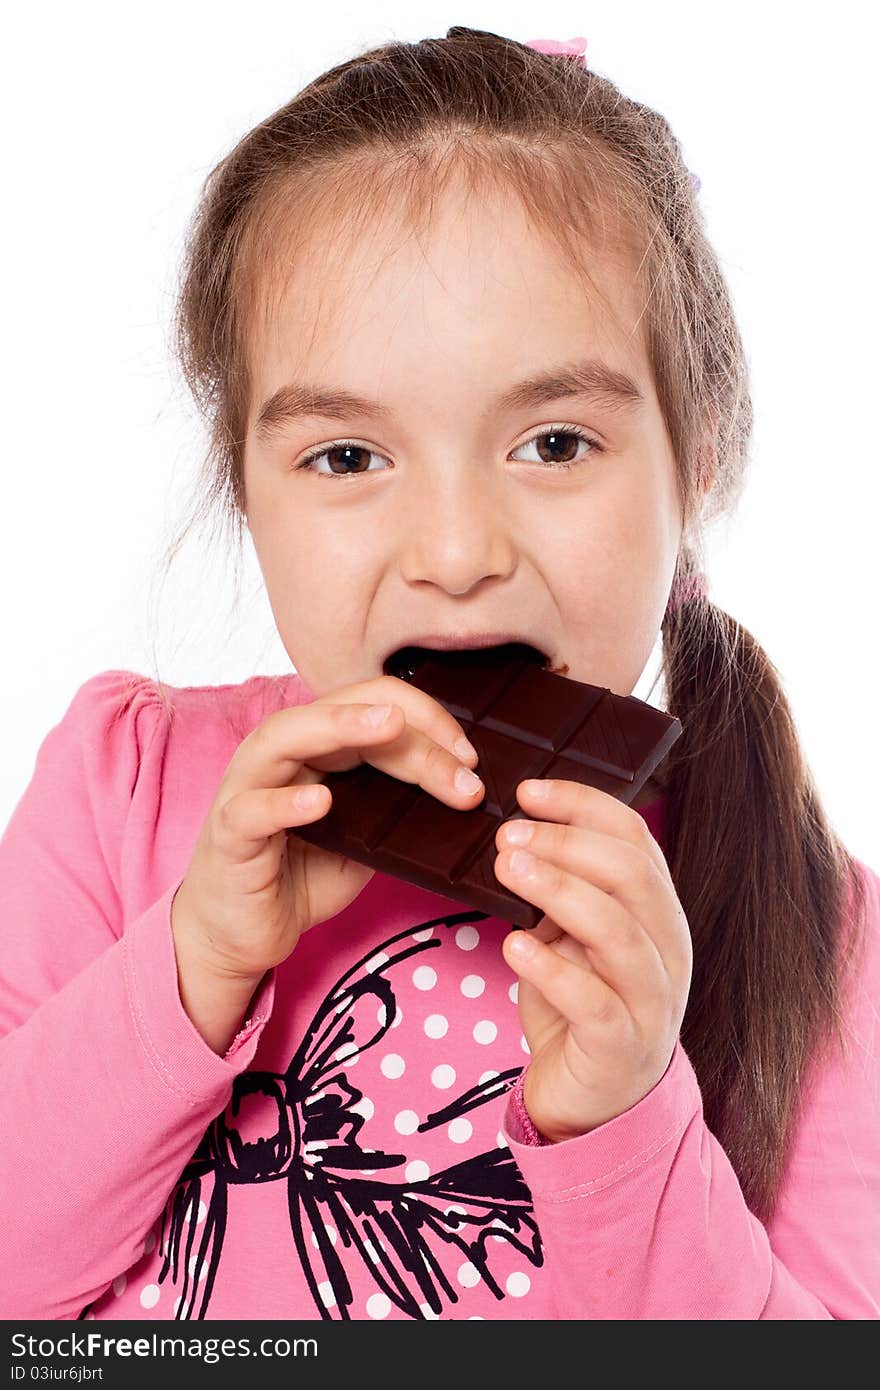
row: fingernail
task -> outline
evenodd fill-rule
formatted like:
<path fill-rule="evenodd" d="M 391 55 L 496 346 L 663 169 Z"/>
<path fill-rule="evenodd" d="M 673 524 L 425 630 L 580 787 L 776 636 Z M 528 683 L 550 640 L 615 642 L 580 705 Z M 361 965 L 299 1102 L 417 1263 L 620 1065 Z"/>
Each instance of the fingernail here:
<path fill-rule="evenodd" d="M 464 737 L 460 736 L 453 745 L 453 750 L 457 757 L 464 760 L 470 757 L 476 758 L 477 754 L 476 750 L 470 742 Z"/>
<path fill-rule="evenodd" d="M 311 786 L 297 789 L 294 794 L 295 799 L 298 806 L 303 809 L 310 809 L 317 805 L 322 794 L 318 787 L 314 786 Z"/>
<path fill-rule="evenodd" d="M 534 780 L 530 780 L 525 783 L 526 793 L 534 799 L 544 800 L 550 797 L 550 784 L 546 781 Z"/>
<path fill-rule="evenodd" d="M 523 845 L 527 843 L 531 839 L 534 828 L 530 825 L 521 821 L 514 821 L 507 824 L 505 828 L 505 838 L 508 843 Z"/>
<path fill-rule="evenodd" d="M 508 950 L 515 956 L 524 961 L 534 955 L 535 951 L 535 945 L 533 940 L 524 933 L 521 929 L 514 934 L 509 941 Z"/>
<path fill-rule="evenodd" d="M 531 853 L 521 850 L 515 850 L 511 856 L 510 863 L 511 870 L 516 876 L 526 877 L 536 868 L 537 862 L 536 858 Z"/>
<path fill-rule="evenodd" d="M 460 766 L 456 771 L 455 776 L 455 785 L 457 790 L 463 793 L 472 793 L 481 786 L 481 779 L 468 769 Z"/>
<path fill-rule="evenodd" d="M 363 718 L 364 722 L 373 727 L 377 727 L 384 722 L 390 712 L 391 708 L 391 704 L 373 705 L 363 713 Z"/>

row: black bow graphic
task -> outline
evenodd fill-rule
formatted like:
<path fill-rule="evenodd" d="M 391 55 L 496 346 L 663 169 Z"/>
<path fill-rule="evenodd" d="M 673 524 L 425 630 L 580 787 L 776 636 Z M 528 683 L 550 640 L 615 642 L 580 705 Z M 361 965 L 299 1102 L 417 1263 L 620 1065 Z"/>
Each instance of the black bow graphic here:
<path fill-rule="evenodd" d="M 446 1246 L 457 1245 L 498 1300 L 505 1297 L 490 1268 L 489 1237 L 507 1240 L 537 1268 L 544 1262 L 529 1191 L 508 1149 L 494 1149 L 418 1181 L 384 1181 L 368 1175 L 405 1165 L 408 1156 L 361 1149 L 357 1136 L 366 1119 L 356 1109 L 364 1094 L 351 1084 L 340 1064 L 346 1057 L 356 1058 L 384 1039 L 397 1013 L 390 975 L 411 957 L 441 947 L 440 936 L 414 940 L 414 933 L 429 928 L 447 929 L 486 918 L 486 914 L 469 911 L 409 927 L 357 961 L 324 998 L 285 1074 L 247 1071 L 236 1078 L 230 1103 L 209 1127 L 171 1195 L 162 1218 L 159 1246 L 164 1262 L 157 1280 L 181 1285 L 176 1319 L 205 1318 L 223 1246 L 230 1185 L 286 1179 L 293 1244 L 321 1318 L 349 1320 L 353 1295 L 346 1268 L 365 1267 L 380 1292 L 412 1319 L 439 1315 L 459 1298 L 438 1257 Z M 522 1069 L 513 1068 L 474 1086 L 420 1123 L 418 1133 L 443 1125 L 509 1090 Z M 278 1120 L 268 1137 L 246 1140 L 239 1126 L 250 1097 L 258 1097 L 262 1109 L 274 1105 Z M 213 1187 L 200 1240 L 196 1241 L 202 1177 L 213 1174 Z M 365 1037 L 364 1020 L 379 1015 L 357 1007 L 370 998 L 384 1008 L 384 1019 Z M 333 1245 L 324 1224 L 332 1218 L 340 1246 Z M 319 1287 L 324 1282 L 333 1292 L 325 1302 Z"/>

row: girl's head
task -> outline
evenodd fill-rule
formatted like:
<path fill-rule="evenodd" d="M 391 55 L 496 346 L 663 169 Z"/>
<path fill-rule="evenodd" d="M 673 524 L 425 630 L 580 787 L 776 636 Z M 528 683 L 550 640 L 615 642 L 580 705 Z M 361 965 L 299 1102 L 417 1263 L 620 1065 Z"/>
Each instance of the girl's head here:
<path fill-rule="evenodd" d="M 300 675 L 315 694 L 382 674 L 383 658 L 409 638 L 435 633 L 512 633 L 542 649 L 576 678 L 631 693 L 655 644 L 682 536 L 675 459 L 656 389 L 633 272 L 610 229 L 603 247 L 583 256 L 601 295 L 592 296 L 531 212 L 537 200 L 545 216 L 556 202 L 586 227 L 586 210 L 576 213 L 560 171 L 531 170 L 536 189 L 528 199 L 494 172 L 499 150 L 470 155 L 465 144 L 433 134 L 438 144 L 417 152 L 405 144 L 392 176 L 387 151 L 358 156 L 292 243 L 278 209 L 263 261 L 275 252 L 271 278 L 285 281 L 252 327 L 251 394 L 241 465 L 247 519 L 282 639 Z M 374 405 L 343 407 L 341 397 L 360 397 Z M 318 408 L 316 394 L 340 400 Z"/>
<path fill-rule="evenodd" d="M 427 633 L 511 631 L 567 665 L 573 677 L 630 694 L 662 630 L 665 704 L 685 730 L 660 770 L 666 791 L 663 848 L 694 939 L 694 971 L 682 1038 L 700 1081 L 707 1121 L 726 1148 L 755 1213 L 770 1214 L 810 1060 L 834 1031 L 844 979 L 844 920 L 861 918 L 860 877 L 823 813 L 775 667 L 743 626 L 704 597 L 666 611 L 671 582 L 703 566 L 706 526 L 731 511 L 743 488 L 752 418 L 743 345 L 678 142 L 664 118 L 582 65 L 489 33 L 455 27 L 442 39 L 386 44 L 329 70 L 244 137 L 210 176 L 190 231 L 176 321 L 181 365 L 210 430 L 198 514 L 218 504 L 240 540 L 249 527 L 283 644 L 314 695 L 381 673 L 384 656 L 407 639 Z"/>
<path fill-rule="evenodd" d="M 387 47 L 328 73 L 250 135 L 213 176 L 195 231 L 180 308 L 182 356 L 196 392 L 211 384 L 213 462 L 239 521 L 250 529 L 279 632 L 295 667 L 315 695 L 381 673 L 383 657 L 409 637 L 423 633 L 513 631 L 568 665 L 570 674 L 628 695 L 646 668 L 675 573 L 701 563 L 703 526 L 740 489 L 750 417 L 741 346 L 714 255 L 705 240 L 687 169 L 668 127 L 596 74 L 496 36 L 455 30 L 456 37 Z M 308 393 L 365 398 L 376 409 L 311 401 Z M 298 468 L 321 445 L 328 451 Z"/>

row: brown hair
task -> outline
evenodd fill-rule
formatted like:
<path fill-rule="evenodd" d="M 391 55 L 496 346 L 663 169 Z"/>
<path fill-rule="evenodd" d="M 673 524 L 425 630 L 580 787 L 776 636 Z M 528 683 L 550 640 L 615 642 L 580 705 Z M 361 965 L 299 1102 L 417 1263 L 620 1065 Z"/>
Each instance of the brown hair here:
<path fill-rule="evenodd" d="M 245 508 L 243 460 L 251 393 L 250 349 L 269 295 L 293 260 L 296 231 L 336 200 L 347 226 L 397 207 L 418 228 L 453 175 L 513 191 L 545 236 L 554 238 L 596 299 L 584 252 L 607 244 L 638 254 L 637 282 L 645 297 L 641 327 L 675 458 L 684 529 L 676 579 L 703 568 L 703 531 L 714 518 L 732 511 L 744 487 L 752 419 L 745 354 L 718 259 L 710 246 L 680 145 L 665 119 L 574 59 L 546 55 L 496 34 L 455 26 L 442 38 L 380 45 L 328 70 L 246 135 L 209 175 L 188 233 L 175 321 L 177 351 L 185 378 L 209 428 L 209 445 L 196 486 L 194 521 L 218 509 L 241 545 Z M 832 830 L 804 758 L 779 673 L 752 635 L 719 607 L 699 596 L 665 615 L 662 628 L 666 707 L 682 721 L 684 732 L 661 770 L 665 800 L 664 852 L 693 936 L 694 968 L 681 1037 L 699 1080 L 707 1123 L 727 1152 L 750 1208 L 764 1221 L 772 1214 L 808 1071 L 832 1040 L 843 1045 L 845 970 L 864 912 L 864 892 L 858 865 Z"/>

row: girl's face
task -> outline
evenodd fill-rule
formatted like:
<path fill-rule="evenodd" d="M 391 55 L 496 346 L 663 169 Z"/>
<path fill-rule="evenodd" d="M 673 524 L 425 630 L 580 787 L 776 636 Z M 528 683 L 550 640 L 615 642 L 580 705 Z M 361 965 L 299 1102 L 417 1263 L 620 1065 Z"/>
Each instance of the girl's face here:
<path fill-rule="evenodd" d="M 341 241 L 332 216 L 297 251 L 294 270 L 259 336 L 245 453 L 246 516 L 281 639 L 298 673 L 316 698 L 342 686 L 380 676 L 386 655 L 425 634 L 509 633 L 540 649 L 574 678 L 630 695 L 651 656 L 671 585 L 681 533 L 674 459 L 637 323 L 641 309 L 626 265 L 606 260 L 591 267 L 614 314 L 591 308 L 577 279 L 527 221 L 516 200 L 479 202 L 446 195 L 425 242 L 399 232 L 392 218 L 372 227 L 370 237 Z M 631 379 L 631 397 L 588 390 L 589 381 L 539 385 L 542 378 L 586 373 L 591 362 Z M 309 413 L 283 414 L 305 386 L 338 397 Z M 326 451 L 303 468 L 307 455 Z"/>

